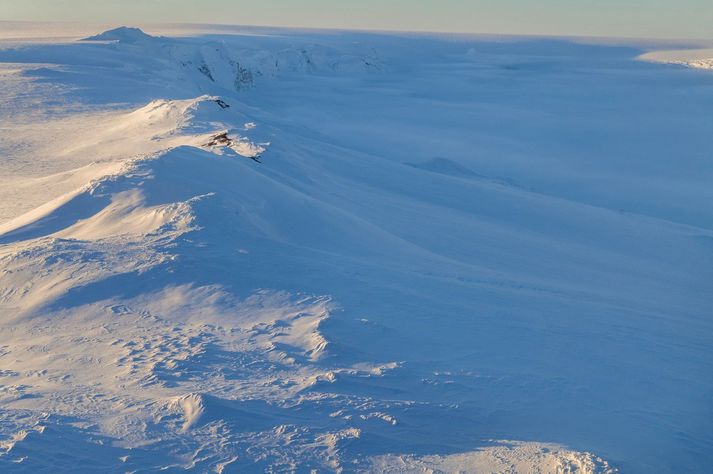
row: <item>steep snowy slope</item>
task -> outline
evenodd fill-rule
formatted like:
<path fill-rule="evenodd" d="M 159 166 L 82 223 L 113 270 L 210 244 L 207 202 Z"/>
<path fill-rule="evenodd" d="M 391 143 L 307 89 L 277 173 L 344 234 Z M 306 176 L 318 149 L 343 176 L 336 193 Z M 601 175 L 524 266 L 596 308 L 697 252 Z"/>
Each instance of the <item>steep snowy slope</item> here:
<path fill-rule="evenodd" d="M 120 28 L 73 44 L 11 47 L 0 50 L 4 68 L 2 151 L 3 217 L 0 223 L 0 461 L 2 470 L 261 472 L 266 471 L 493 472 L 704 472 L 713 460 L 713 441 L 706 424 L 713 405 L 711 301 L 713 274 L 712 165 L 707 151 L 711 77 L 634 61 L 639 51 L 547 41 L 487 42 L 470 39 L 297 33 L 171 39 Z"/>

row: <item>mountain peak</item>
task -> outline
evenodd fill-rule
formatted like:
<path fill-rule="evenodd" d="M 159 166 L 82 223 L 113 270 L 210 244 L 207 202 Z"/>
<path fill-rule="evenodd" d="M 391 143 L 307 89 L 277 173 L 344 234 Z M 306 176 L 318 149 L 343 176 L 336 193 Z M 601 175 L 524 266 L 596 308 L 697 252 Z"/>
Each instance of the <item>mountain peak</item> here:
<path fill-rule="evenodd" d="M 134 43 L 154 39 L 155 37 L 150 35 L 135 27 L 130 27 L 123 26 L 109 30 L 99 34 L 82 39 L 88 41 L 115 41 L 125 43 Z"/>

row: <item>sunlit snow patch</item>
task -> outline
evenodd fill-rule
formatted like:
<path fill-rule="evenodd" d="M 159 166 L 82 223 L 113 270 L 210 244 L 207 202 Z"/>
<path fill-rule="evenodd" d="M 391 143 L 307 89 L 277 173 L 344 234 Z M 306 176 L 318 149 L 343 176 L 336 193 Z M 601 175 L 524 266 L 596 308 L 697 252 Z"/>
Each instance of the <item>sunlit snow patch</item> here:
<path fill-rule="evenodd" d="M 582 453 L 569 450 L 559 445 L 528 442 L 502 441 L 493 446 L 466 453 L 446 455 L 417 456 L 409 455 L 389 455 L 372 458 L 372 472 L 378 473 L 429 472 L 488 473 L 546 473 L 569 474 L 614 474 L 619 472 L 605 461 L 590 453 Z"/>
<path fill-rule="evenodd" d="M 686 50 L 653 51 L 642 55 L 637 59 L 650 62 L 677 65 L 684 66 L 689 68 L 709 70 L 713 69 L 713 49 L 688 49 Z"/>

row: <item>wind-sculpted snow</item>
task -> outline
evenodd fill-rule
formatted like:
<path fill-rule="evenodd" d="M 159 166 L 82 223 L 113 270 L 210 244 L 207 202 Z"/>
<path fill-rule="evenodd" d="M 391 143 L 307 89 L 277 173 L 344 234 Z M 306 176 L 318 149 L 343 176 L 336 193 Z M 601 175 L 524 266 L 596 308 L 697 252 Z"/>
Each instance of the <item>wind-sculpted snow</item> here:
<path fill-rule="evenodd" d="M 1 84 L 0 187 L 0 472 L 125 472 L 566 472 L 571 473 L 704 472 L 713 460 L 707 421 L 713 392 L 710 313 L 713 275 L 711 164 L 707 150 L 711 92 L 707 76 L 635 61 L 639 50 L 548 41 L 487 41 L 462 38 L 298 32 L 170 38 L 123 27 L 74 43 L 0 48 Z"/>
<path fill-rule="evenodd" d="M 12 364 L 24 374 L 36 374 L 37 385 L 13 384 L 6 387 L 2 402 L 18 401 L 29 395 L 47 400 L 39 405 L 50 413 L 60 408 L 61 413 L 104 428 L 85 432 L 112 436 L 128 446 L 111 454 L 116 462 L 126 463 L 126 469 L 166 466 L 162 463 L 205 470 L 225 463 L 276 468 L 284 463 L 338 467 L 341 461 L 331 432 L 339 432 L 346 423 L 325 414 L 282 419 L 291 407 L 359 405 L 369 401 L 349 398 L 340 403 L 330 395 L 310 393 L 310 388 L 339 377 L 370 377 L 383 372 L 380 366 L 343 367 L 332 364 L 318 364 L 329 344 L 318 328 L 331 312 L 329 299 L 262 289 L 241 300 L 230 287 L 210 282 L 195 265 L 205 247 L 222 255 L 224 265 L 240 272 L 241 256 L 229 243 L 202 235 L 200 225 L 218 216 L 222 205 L 214 194 L 197 194 L 190 186 L 173 186 L 197 178 L 188 173 L 201 167 L 207 174 L 227 172 L 234 157 L 220 157 L 194 148 L 178 147 L 169 152 L 132 162 L 115 175 L 101 179 L 35 221 L 4 233 L 6 245 L 0 258 L 3 271 L 1 292 L 5 321 L 25 335 L 13 335 L 12 354 L 27 361 Z M 52 467 L 52 457 L 41 448 L 47 435 L 57 451 L 64 451 L 61 439 L 53 439 L 53 432 L 66 439 L 62 427 L 48 428 L 52 422 L 32 416 L 31 436 L 10 430 L 2 462 L 9 466 L 19 462 L 25 470 Z M 101 466 L 107 453 L 98 447 L 73 453 L 72 464 Z M 285 444 L 284 453 L 276 457 L 271 444 L 259 449 L 266 436 L 272 443 Z M 51 349 L 45 356 L 31 357 L 46 338 Z M 355 412 L 370 416 L 375 407 L 354 407 Z M 255 235 L 258 231 L 245 223 L 245 235 Z M 222 199 L 240 199 L 243 189 Z M 132 450 L 152 440 L 154 447 Z M 113 471 L 119 465 L 107 463 Z"/>
<path fill-rule="evenodd" d="M 114 133 L 131 135 L 150 124 L 158 135 L 144 135 L 167 145 L 169 150 L 125 162 L 119 170 L 2 227 L 2 297 L 6 323 L 12 322 L 12 354 L 18 358 L 7 378 L 33 377 L 37 382 L 6 385 L 2 400 L 6 403 L 37 397 L 40 412 L 17 424 L 7 424 L 5 451 L 0 462 L 30 470 L 56 467 L 53 452 L 70 452 L 60 467 L 88 465 L 117 469 L 182 467 L 195 470 L 324 468 L 340 470 L 349 465 L 370 470 L 367 460 L 343 460 L 342 446 L 360 438 L 365 426 L 396 426 L 413 403 L 331 392 L 328 387 L 337 380 L 378 378 L 399 366 L 398 362 L 340 364 L 327 358 L 329 342 L 319 329 L 335 306 L 328 297 L 293 294 L 274 290 L 256 290 L 242 300 L 233 286 L 207 275 L 218 257 L 223 268 L 245 273 L 245 260 L 228 235 L 249 241 L 283 238 L 291 233 L 279 220 L 260 215 L 298 215 L 307 222 L 321 221 L 321 231 L 346 241 L 350 231 L 333 226 L 340 218 L 324 219 L 332 210 L 295 203 L 295 193 L 260 177 L 240 155 L 227 153 L 216 145 L 202 145 L 216 120 L 224 110 L 212 96 L 188 101 L 154 101 L 107 127 Z M 87 426 L 69 433 L 64 421 L 43 415 L 57 411 L 64 417 L 81 420 Z M 94 436 L 108 436 L 119 441 L 120 448 L 103 449 Z M 221 220 L 232 228 L 229 234 L 209 232 Z M 82 450 L 63 445 L 85 437 L 91 438 Z M 225 210 L 236 205 L 248 214 L 231 217 Z M 45 351 L 36 344 L 46 339 Z"/>

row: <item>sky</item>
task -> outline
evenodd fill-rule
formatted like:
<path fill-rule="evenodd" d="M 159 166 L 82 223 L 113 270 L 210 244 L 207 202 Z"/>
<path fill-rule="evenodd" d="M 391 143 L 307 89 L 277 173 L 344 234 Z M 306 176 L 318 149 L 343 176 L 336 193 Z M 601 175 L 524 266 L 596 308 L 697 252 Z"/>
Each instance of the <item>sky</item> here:
<path fill-rule="evenodd" d="M 696 39 L 713 39 L 713 0 L 0 0 L 0 20 L 18 21 L 61 21 L 107 23 L 130 25 L 153 23 L 198 23 L 360 29 L 545 35 Z"/>

